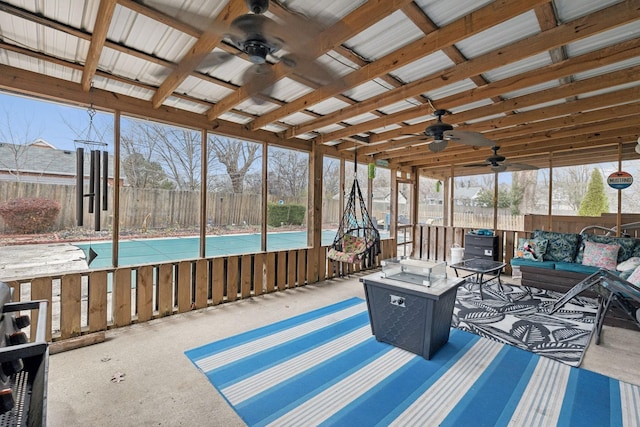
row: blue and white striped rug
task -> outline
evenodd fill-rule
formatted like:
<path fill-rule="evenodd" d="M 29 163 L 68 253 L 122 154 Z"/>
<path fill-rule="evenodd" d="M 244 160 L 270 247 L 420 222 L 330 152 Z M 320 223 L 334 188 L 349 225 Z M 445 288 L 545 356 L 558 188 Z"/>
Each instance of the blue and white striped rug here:
<path fill-rule="evenodd" d="M 378 341 L 372 336 L 365 302 L 357 297 L 267 326 L 187 351 L 186 355 L 207 377 L 248 425 L 301 426 L 327 425 L 360 426 L 391 425 L 410 426 L 553 426 L 640 426 L 640 387 L 558 362 L 512 346 L 506 345 L 453 328 L 449 342 L 430 360 Z"/>

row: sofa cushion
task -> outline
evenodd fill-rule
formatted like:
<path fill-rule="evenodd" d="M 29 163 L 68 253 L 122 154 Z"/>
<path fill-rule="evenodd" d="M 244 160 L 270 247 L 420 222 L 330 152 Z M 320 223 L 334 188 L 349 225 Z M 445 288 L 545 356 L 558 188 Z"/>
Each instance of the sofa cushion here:
<path fill-rule="evenodd" d="M 609 270 L 615 270 L 617 265 L 617 258 L 620 247 L 618 244 L 608 244 L 586 241 L 584 244 L 584 252 L 582 264 L 584 265 L 602 268 Z"/>
<path fill-rule="evenodd" d="M 636 267 L 640 266 L 640 257 L 632 257 L 620 263 L 616 266 L 616 270 L 620 271 L 621 272 L 628 271 L 632 271 L 636 269 Z"/>
<path fill-rule="evenodd" d="M 629 276 L 626 280 L 634 285 L 639 286 L 640 286 L 640 267 L 637 267 Z"/>
<path fill-rule="evenodd" d="M 510 262 L 511 266 L 528 266 L 549 269 L 553 270 L 555 267 L 555 261 L 535 261 L 530 259 L 520 258 L 512 258 Z"/>
<path fill-rule="evenodd" d="M 543 256 L 546 251 L 548 243 L 546 239 L 535 238 L 531 239 L 525 238 L 519 238 L 518 243 L 514 256 L 518 258 L 530 259 L 530 260 L 542 262 L 543 260 Z"/>
<path fill-rule="evenodd" d="M 639 240 L 632 238 L 625 238 L 621 237 L 597 235 L 589 233 L 585 233 L 581 235 L 582 243 L 575 260 L 576 262 L 581 263 L 582 261 L 584 250 L 584 242 L 588 241 L 607 244 L 618 244 L 620 247 L 617 257 L 617 263 L 620 263 L 634 256 L 634 251 Z"/>
<path fill-rule="evenodd" d="M 547 239 L 548 241 L 547 249 L 542 258 L 546 261 L 573 262 L 580 242 L 580 237 L 578 234 L 554 232 L 539 230 L 534 230 L 534 238 Z"/>
<path fill-rule="evenodd" d="M 579 263 L 569 262 L 556 262 L 555 265 L 556 270 L 561 271 L 569 271 L 577 273 L 581 273 L 587 275 L 593 274 L 601 269 L 599 267 L 584 265 Z"/>

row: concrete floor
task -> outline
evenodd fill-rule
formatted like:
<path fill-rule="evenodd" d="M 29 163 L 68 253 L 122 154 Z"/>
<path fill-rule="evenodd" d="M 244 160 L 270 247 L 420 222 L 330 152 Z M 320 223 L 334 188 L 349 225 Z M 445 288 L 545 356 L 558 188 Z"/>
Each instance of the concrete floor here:
<path fill-rule="evenodd" d="M 48 396 L 48 426 L 244 426 L 242 421 L 208 381 L 184 355 L 184 351 L 213 341 L 249 330 L 355 296 L 364 298 L 363 288 L 358 275 L 345 279 L 336 279 L 312 285 L 170 317 L 107 332 L 106 342 L 66 352 L 55 354 L 50 357 Z M 591 343 L 581 367 L 636 384 L 640 384 L 640 331 L 604 327 L 600 346 Z M 118 383 L 114 378 L 122 378 Z"/>

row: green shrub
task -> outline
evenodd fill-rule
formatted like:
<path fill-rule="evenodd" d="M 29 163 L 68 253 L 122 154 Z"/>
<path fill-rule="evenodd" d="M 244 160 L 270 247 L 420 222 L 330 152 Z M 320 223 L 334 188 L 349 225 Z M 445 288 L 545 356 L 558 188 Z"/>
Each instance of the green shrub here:
<path fill-rule="evenodd" d="M 54 200 L 42 198 L 18 198 L 16 199 L 11 199 L 0 204 L 0 214 L 8 228 L 17 233 L 26 234 L 32 234 L 47 231 L 51 228 L 59 213 L 61 208 L 60 204 Z"/>
<path fill-rule="evenodd" d="M 270 203 L 267 207 L 268 226 L 277 227 L 284 225 L 302 225 L 304 222 L 306 211 L 306 206 L 294 204 L 276 204 Z"/>

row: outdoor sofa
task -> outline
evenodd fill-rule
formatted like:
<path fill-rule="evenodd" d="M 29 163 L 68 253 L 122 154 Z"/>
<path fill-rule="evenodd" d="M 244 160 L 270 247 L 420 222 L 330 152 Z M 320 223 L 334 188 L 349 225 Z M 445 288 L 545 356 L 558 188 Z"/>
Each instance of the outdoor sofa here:
<path fill-rule="evenodd" d="M 519 239 L 518 248 L 510 262 L 512 267 L 520 270 L 522 286 L 549 290 L 565 293 L 590 275 L 604 269 L 627 280 L 640 265 L 640 239 L 629 237 L 620 237 L 601 235 L 590 233 L 565 233 L 535 230 L 531 238 Z M 628 322 L 624 321 L 620 323 L 614 320 L 605 323 L 620 326 L 629 327 Z M 582 295 L 596 297 L 596 293 L 592 291 Z"/>

